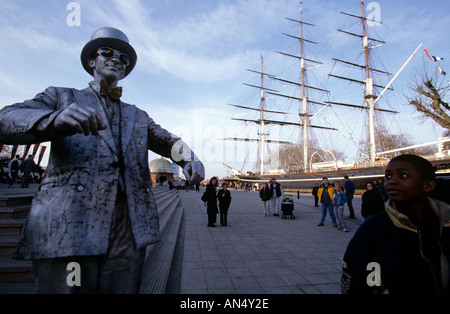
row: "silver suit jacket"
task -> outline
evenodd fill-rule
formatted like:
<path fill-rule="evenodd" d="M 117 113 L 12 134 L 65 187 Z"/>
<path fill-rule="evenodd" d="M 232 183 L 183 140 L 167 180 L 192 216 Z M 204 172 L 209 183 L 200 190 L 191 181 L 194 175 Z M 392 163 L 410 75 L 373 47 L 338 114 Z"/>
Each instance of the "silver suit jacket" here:
<path fill-rule="evenodd" d="M 50 157 L 45 176 L 34 199 L 19 243 L 15 255 L 16 259 L 36 259 L 75 256 L 90 256 L 107 254 L 108 239 L 114 214 L 115 204 L 119 182 L 119 167 L 118 150 L 110 129 L 100 131 L 98 136 L 79 134 L 63 137 L 50 131 L 52 122 L 60 112 L 74 102 L 96 108 L 104 121 L 108 120 L 98 97 L 91 87 L 81 90 L 66 88 L 50 87 L 33 99 L 3 108 L 0 112 L 0 143 L 15 145 L 51 141 Z M 148 149 L 166 157 L 170 157 L 171 148 L 179 138 L 159 126 L 143 111 L 132 105 L 121 103 L 121 139 L 124 162 L 124 182 L 131 225 L 136 246 L 141 248 L 160 240 L 158 214 L 154 196 L 152 192 L 150 172 L 148 164 Z M 179 165 L 183 166 L 183 161 L 179 161 Z"/>

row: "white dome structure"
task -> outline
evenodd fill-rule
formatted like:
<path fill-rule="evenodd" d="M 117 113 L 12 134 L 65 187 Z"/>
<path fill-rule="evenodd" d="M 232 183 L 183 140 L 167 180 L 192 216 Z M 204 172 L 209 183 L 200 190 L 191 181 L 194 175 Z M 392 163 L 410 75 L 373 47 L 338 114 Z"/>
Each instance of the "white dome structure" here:
<path fill-rule="evenodd" d="M 162 157 L 159 157 L 159 158 L 152 160 L 149 164 L 150 171 L 153 173 L 158 173 L 173 174 L 173 168 L 171 162 L 170 162 Z"/>

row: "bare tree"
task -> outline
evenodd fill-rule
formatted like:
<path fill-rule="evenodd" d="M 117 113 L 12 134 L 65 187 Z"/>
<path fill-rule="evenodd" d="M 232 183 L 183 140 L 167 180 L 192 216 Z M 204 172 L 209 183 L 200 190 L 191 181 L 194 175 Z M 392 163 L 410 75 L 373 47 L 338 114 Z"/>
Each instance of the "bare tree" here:
<path fill-rule="evenodd" d="M 376 141 L 376 146 L 378 151 L 386 151 L 399 148 L 406 147 L 414 145 L 410 135 L 402 133 L 403 134 L 394 134 L 390 133 L 388 129 L 382 125 L 377 126 L 375 137 Z M 424 147 L 420 148 L 410 149 L 402 152 L 407 153 L 421 155 L 425 155 L 435 153 L 436 149 L 432 147 Z M 368 141 L 360 141 L 360 151 L 368 155 L 369 155 L 370 149 Z M 391 158 L 395 157 L 396 153 L 392 153 L 383 155 L 383 157 Z"/>
<path fill-rule="evenodd" d="M 304 167 L 303 162 L 303 144 L 298 144 L 296 145 L 281 145 L 278 150 L 269 156 L 269 162 L 276 159 L 278 165 L 278 169 L 282 169 L 289 173 L 302 171 Z M 317 142 L 315 146 L 314 144 L 316 142 L 310 142 L 309 148 L 310 150 L 310 154 L 314 153 L 311 150 L 312 148 L 319 153 L 317 155 L 316 153 L 311 161 L 312 163 L 328 161 L 334 161 L 331 156 L 331 154 L 327 153 L 322 149 L 317 149 Z M 330 149 L 331 153 L 338 159 L 343 159 L 345 154 L 341 152 L 334 149 Z"/>
<path fill-rule="evenodd" d="M 432 76 L 425 74 L 420 75 L 416 80 L 412 88 L 413 92 L 412 96 L 408 98 L 409 103 L 425 116 L 431 118 L 444 128 L 450 129 L 450 117 L 449 115 L 450 107 L 446 99 L 446 93 L 449 89 L 448 81 L 441 78 L 442 74 L 439 73 Z"/>

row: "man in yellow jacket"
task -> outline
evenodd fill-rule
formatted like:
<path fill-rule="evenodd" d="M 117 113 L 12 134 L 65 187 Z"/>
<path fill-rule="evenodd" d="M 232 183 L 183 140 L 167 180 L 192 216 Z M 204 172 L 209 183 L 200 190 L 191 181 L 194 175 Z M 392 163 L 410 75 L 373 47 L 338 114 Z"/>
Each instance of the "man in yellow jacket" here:
<path fill-rule="evenodd" d="M 318 225 L 319 226 L 324 226 L 324 222 L 326 217 L 327 209 L 328 209 L 331 218 L 333 223 L 333 225 L 336 229 L 338 227 L 334 213 L 332 202 L 334 193 L 334 186 L 333 184 L 329 184 L 328 179 L 327 177 L 323 177 L 323 184 L 319 187 L 318 194 L 319 199 L 322 205 L 322 214 L 321 219 Z"/>

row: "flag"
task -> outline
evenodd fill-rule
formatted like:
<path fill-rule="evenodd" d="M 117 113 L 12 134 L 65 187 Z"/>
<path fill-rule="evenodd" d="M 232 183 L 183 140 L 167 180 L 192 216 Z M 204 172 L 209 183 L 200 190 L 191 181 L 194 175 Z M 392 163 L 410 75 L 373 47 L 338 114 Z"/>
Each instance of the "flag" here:
<path fill-rule="evenodd" d="M 439 69 L 442 75 L 443 74 L 445 77 L 446 73 L 440 66 Z"/>
<path fill-rule="evenodd" d="M 37 166 L 39 166 L 41 162 L 44 155 L 45 151 L 47 147 L 48 146 L 41 146 L 40 154 L 39 154 Z"/>
<path fill-rule="evenodd" d="M 12 151 L 11 154 L 11 159 L 14 159 L 17 151 L 18 149 L 18 145 L 13 145 Z"/>
<path fill-rule="evenodd" d="M 40 143 L 36 144 L 35 144 L 32 155 L 33 155 L 33 160 L 34 158 L 35 157 L 37 152 L 40 145 Z"/>
<path fill-rule="evenodd" d="M 31 147 L 31 144 L 30 144 L 26 145 L 26 146 L 23 153 L 23 159 L 25 160 L 27 156 L 28 152 Z"/>
<path fill-rule="evenodd" d="M 440 57 L 432 56 L 430 55 L 428 50 L 424 47 L 424 50 L 429 58 L 433 61 L 435 61 L 433 62 L 439 61 L 444 59 Z"/>

